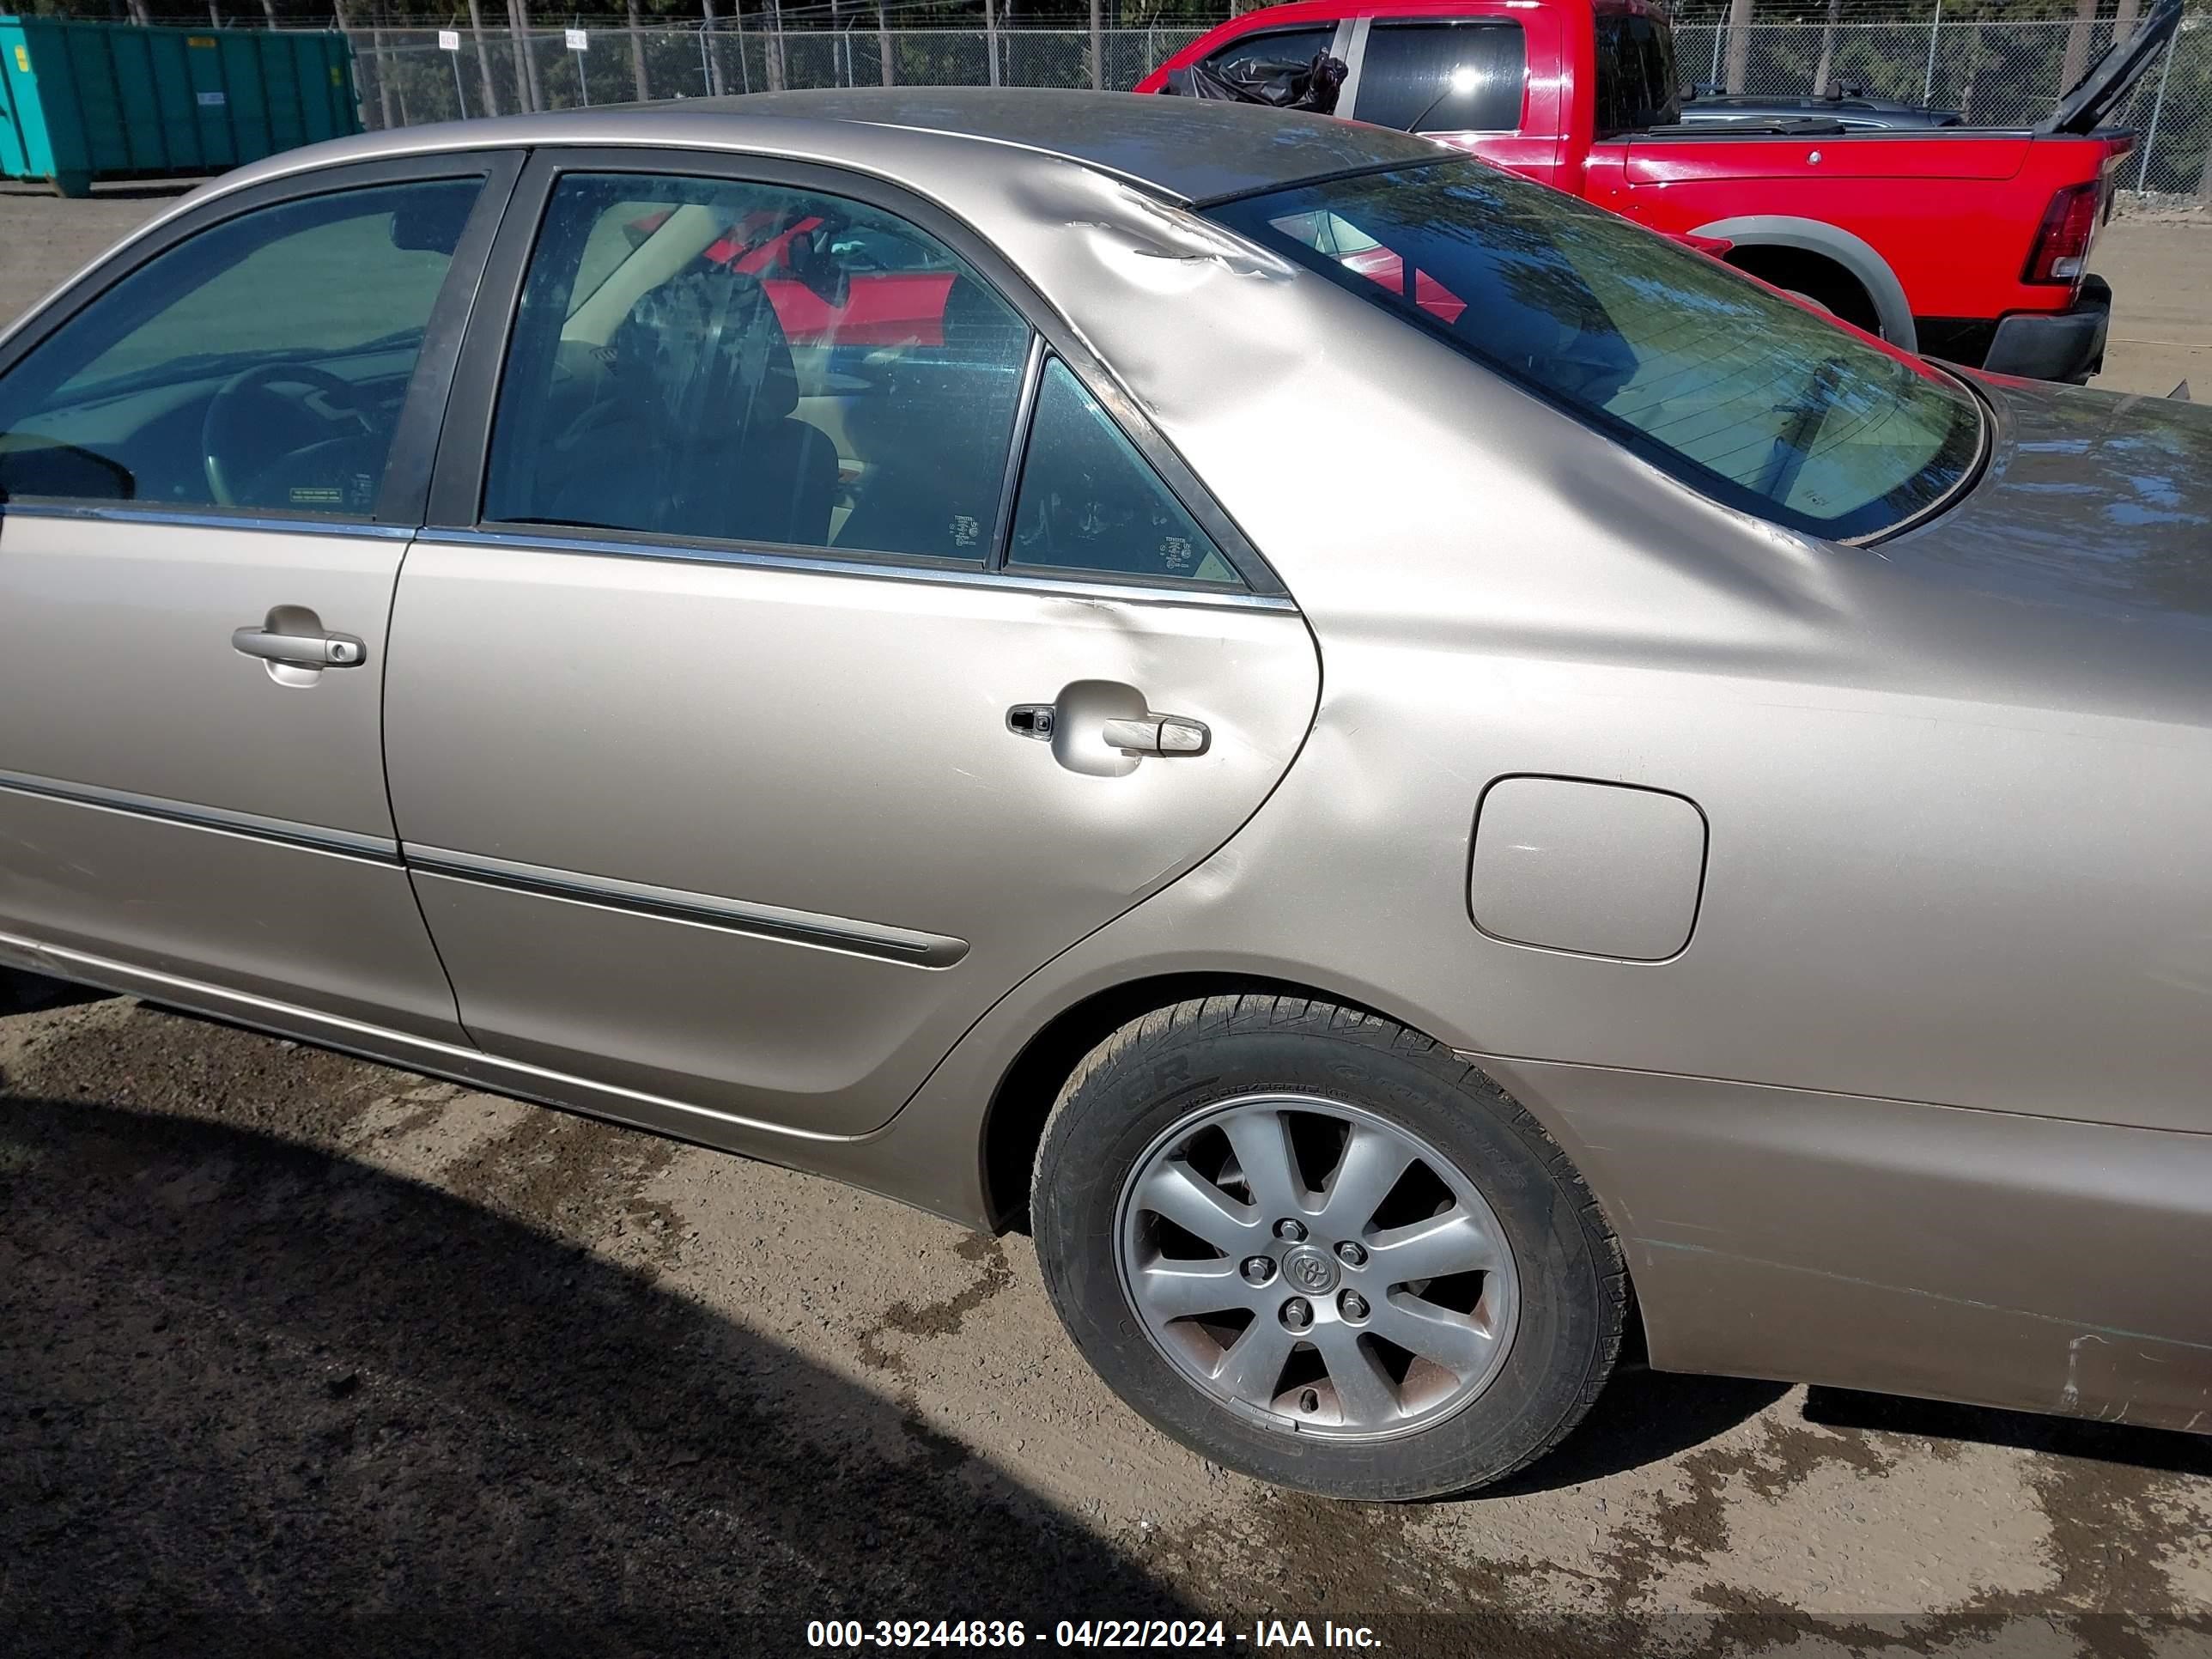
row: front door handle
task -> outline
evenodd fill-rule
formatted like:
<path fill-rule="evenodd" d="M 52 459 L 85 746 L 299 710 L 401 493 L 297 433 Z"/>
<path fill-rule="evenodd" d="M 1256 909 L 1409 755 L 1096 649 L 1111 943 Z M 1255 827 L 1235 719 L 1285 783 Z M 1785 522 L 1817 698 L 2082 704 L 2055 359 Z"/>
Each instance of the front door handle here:
<path fill-rule="evenodd" d="M 362 665 L 366 657 L 365 643 L 356 635 L 324 632 L 279 632 L 266 627 L 247 626 L 234 629 L 231 641 L 236 652 L 274 664 L 304 668 L 344 667 Z"/>
<path fill-rule="evenodd" d="M 1109 719 L 1104 722 L 1101 734 L 1108 745 L 1127 752 L 1148 756 L 1193 756 L 1205 753 L 1210 740 L 1209 728 L 1203 723 L 1189 718 L 1148 714 L 1141 719 Z"/>

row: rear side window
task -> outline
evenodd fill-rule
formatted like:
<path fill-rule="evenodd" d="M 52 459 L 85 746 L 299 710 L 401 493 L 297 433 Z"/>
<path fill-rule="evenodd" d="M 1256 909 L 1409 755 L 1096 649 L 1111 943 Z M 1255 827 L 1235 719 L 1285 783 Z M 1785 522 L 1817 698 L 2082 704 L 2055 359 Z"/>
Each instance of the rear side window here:
<path fill-rule="evenodd" d="M 1377 20 L 1371 27 L 1359 74 L 1355 118 L 1371 124 L 1415 132 L 1513 131 L 1521 125 L 1526 68 L 1524 33 L 1517 23 L 1491 20 L 1404 23 Z"/>
<path fill-rule="evenodd" d="M 208 228 L 140 265 L 19 362 L 0 385 L 0 486 L 13 495 L 136 501 L 152 505 L 231 507 L 362 518 L 371 511 L 427 325 L 482 183 L 472 177 L 342 191 L 260 208 Z"/>
<path fill-rule="evenodd" d="M 1595 128 L 1600 135 L 1673 124 L 1680 118 L 1679 75 L 1668 29 L 1647 16 L 1612 15 L 1597 18 Z"/>
<path fill-rule="evenodd" d="M 1028 567 L 1242 586 L 1236 571 L 1103 409 L 1063 364 L 1055 357 L 1044 366 L 1022 474 L 1007 562 L 1011 568 Z"/>
<path fill-rule="evenodd" d="M 917 226 L 855 200 L 764 184 L 718 179 L 577 173 L 559 182 L 537 241 L 496 406 L 483 514 L 488 520 L 585 526 L 687 539 L 727 540 L 982 563 L 994 546 L 1030 333 L 1020 315 L 948 249 Z"/>

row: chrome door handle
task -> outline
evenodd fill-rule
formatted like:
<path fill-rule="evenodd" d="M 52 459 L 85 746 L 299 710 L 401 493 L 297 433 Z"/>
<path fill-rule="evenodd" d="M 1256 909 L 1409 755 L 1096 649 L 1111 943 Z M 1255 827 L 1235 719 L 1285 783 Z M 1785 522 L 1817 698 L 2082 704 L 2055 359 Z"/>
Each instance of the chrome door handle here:
<path fill-rule="evenodd" d="M 356 636 L 334 633 L 296 634 L 274 631 L 262 627 L 247 626 L 234 629 L 232 638 L 233 647 L 241 654 L 285 665 L 316 668 L 361 665 L 366 659 L 366 644 Z"/>
<path fill-rule="evenodd" d="M 1210 731 L 1204 723 L 1187 718 L 1149 714 L 1142 719 L 1110 719 L 1104 722 L 1101 732 L 1107 745 L 1133 754 L 1168 757 L 1204 754 L 1210 743 Z"/>
<path fill-rule="evenodd" d="M 1122 682 L 1093 679 L 1069 682 L 1053 702 L 1017 704 L 1006 711 L 1006 724 L 1012 733 L 1048 744 L 1054 763 L 1070 771 L 1093 777 L 1120 778 L 1136 771 L 1145 757 L 1191 757 L 1206 753 L 1212 741 L 1208 727 L 1200 720 L 1154 712 L 1140 689 Z"/>

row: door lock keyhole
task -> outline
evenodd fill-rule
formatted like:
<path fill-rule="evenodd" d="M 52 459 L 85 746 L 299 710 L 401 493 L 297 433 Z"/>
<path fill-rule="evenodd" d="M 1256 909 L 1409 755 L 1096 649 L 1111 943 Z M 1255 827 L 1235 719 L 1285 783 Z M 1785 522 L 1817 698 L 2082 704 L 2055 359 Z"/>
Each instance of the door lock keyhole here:
<path fill-rule="evenodd" d="M 1055 728 L 1055 708 L 1052 704 L 1016 705 L 1009 709 L 1006 719 L 1009 729 L 1020 735 L 1044 741 L 1051 740 Z"/>

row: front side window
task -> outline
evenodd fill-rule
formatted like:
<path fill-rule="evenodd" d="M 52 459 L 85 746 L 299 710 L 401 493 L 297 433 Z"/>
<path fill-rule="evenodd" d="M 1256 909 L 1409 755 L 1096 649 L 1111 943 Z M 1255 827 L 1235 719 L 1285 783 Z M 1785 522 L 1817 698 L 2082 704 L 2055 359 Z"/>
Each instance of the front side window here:
<path fill-rule="evenodd" d="M 1523 30 L 1516 23 L 1487 20 L 1407 23 L 1376 20 L 1370 30 L 1357 94 L 1357 119 L 1412 132 L 1514 131 L 1521 125 L 1526 65 Z"/>
<path fill-rule="evenodd" d="M 1879 533 L 1942 503 L 1973 474 L 1982 449 L 1982 410 L 1970 392 L 1921 361 L 1867 341 L 1693 251 L 1566 195 L 1474 162 L 1455 161 L 1394 173 L 1357 176 L 1230 202 L 1213 210 L 1219 221 L 1382 307 L 1474 360 L 1510 376 L 1717 499 L 1789 526 L 1846 539 Z"/>
<path fill-rule="evenodd" d="M 1064 365 L 1055 357 L 1046 363 L 1024 457 L 1008 556 L 1008 565 L 1207 583 L 1242 585 L 1234 568 L 1103 410 Z"/>
<path fill-rule="evenodd" d="M 12 498 L 87 499 L 365 517 L 371 512 L 426 328 L 482 181 L 473 177 L 349 190 L 264 207 L 219 223 L 153 257 L 35 347 L 0 380 L 0 487 Z"/>
<path fill-rule="evenodd" d="M 498 398 L 483 513 L 487 520 L 982 562 L 992 550 L 1030 333 L 1020 316 L 942 244 L 912 224 L 854 200 L 741 180 L 574 173 L 560 180 L 538 234 Z"/>

